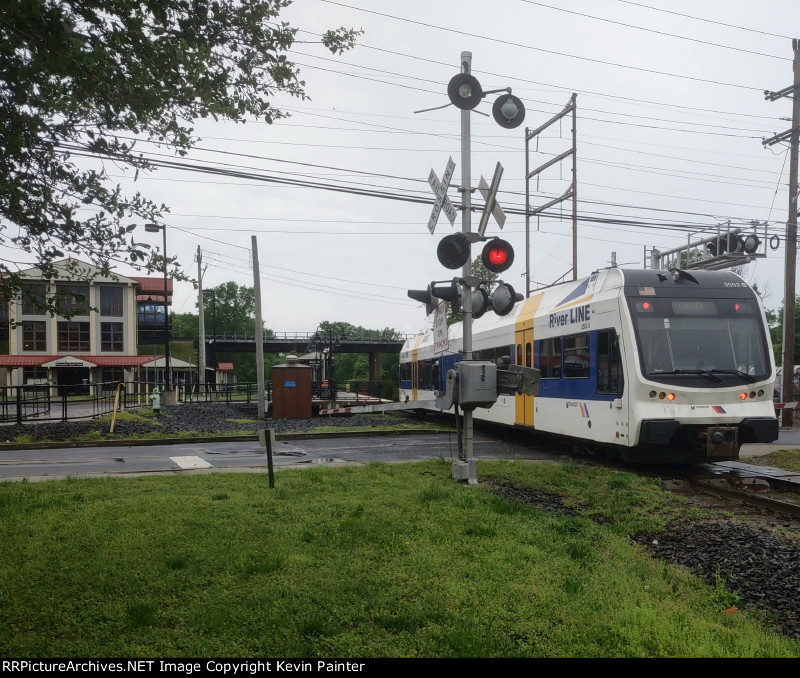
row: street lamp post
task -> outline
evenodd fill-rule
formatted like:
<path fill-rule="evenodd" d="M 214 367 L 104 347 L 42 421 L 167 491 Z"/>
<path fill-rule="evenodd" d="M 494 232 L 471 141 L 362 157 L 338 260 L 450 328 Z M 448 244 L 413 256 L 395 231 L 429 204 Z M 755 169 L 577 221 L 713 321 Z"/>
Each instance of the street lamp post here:
<path fill-rule="evenodd" d="M 164 391 L 171 391 L 171 370 L 170 347 L 170 329 L 168 305 L 168 264 L 166 248 L 166 226 L 162 224 L 146 224 L 144 229 L 148 232 L 163 231 L 163 256 L 164 262 L 163 266 L 164 284 L 163 294 L 164 306 L 164 331 L 165 353 L 165 368 Z"/>

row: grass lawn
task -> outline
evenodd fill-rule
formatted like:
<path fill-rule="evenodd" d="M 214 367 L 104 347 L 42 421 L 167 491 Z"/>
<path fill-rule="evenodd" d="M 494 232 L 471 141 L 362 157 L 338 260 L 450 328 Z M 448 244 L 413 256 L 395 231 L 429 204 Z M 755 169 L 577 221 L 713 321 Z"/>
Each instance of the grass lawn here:
<path fill-rule="evenodd" d="M 800 657 L 800 643 L 778 634 L 756 612 L 725 613 L 737 599 L 721 587 L 710 588 L 684 571 L 651 559 L 626 535 L 659 529 L 667 520 L 696 518 L 680 497 L 661 491 L 656 480 L 588 466 L 482 460 L 480 486 L 452 482 L 449 462 L 436 461 L 280 471 L 273 491 L 262 474 L 212 474 L 0 484 L 0 656 L 9 657 L 664 657 Z M 576 515 L 552 513 L 505 499 L 492 490 L 489 480 L 561 494 Z"/>
<path fill-rule="evenodd" d="M 792 472 L 800 473 L 800 449 L 791 449 L 779 450 L 770 454 L 742 459 L 743 462 L 759 466 L 769 466 L 786 470 Z"/>

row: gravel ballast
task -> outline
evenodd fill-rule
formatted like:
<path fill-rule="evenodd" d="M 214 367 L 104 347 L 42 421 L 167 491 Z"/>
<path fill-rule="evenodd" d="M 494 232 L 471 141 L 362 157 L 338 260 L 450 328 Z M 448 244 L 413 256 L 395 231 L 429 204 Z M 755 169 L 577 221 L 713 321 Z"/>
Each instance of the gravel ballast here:
<path fill-rule="evenodd" d="M 378 414 L 352 415 L 303 419 L 273 419 L 255 420 L 256 410 L 254 404 L 250 406 L 224 403 L 202 404 L 191 403 L 162 408 L 160 414 L 146 421 L 128 421 L 121 419 L 116 422 L 115 433 L 106 437 L 121 441 L 127 436 L 134 436 L 156 432 L 166 436 L 187 434 L 193 432 L 203 435 L 233 435 L 251 432 L 260 428 L 274 428 L 277 433 L 300 433 L 319 426 L 348 428 L 361 427 L 397 427 L 399 417 Z M 92 419 L 6 425 L 0 429 L 1 440 L 10 441 L 19 436 L 25 436 L 33 441 L 56 440 L 66 440 L 91 434 L 109 434 L 109 422 Z"/>

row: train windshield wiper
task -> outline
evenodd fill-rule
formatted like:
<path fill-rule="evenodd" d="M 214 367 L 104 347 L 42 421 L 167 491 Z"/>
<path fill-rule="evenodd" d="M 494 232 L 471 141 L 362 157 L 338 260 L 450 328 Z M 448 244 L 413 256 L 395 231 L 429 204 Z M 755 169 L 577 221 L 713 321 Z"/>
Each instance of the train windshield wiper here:
<path fill-rule="evenodd" d="M 751 383 L 757 381 L 754 377 L 742 371 L 735 369 L 713 369 L 709 372 L 723 374 L 728 374 L 737 375 L 742 377 L 746 380 Z"/>
<path fill-rule="evenodd" d="M 721 379 L 713 374 L 711 373 L 719 370 L 713 370 L 709 371 L 705 370 L 698 370 L 676 369 L 672 370 L 651 372 L 648 376 L 677 375 L 681 375 L 685 374 L 692 375 L 701 375 L 715 382 L 721 382 Z"/>

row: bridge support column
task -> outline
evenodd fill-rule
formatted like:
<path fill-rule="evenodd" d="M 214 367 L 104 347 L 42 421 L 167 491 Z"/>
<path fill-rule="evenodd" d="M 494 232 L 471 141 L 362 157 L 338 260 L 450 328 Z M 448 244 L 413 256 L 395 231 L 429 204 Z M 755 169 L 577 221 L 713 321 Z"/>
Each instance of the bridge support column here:
<path fill-rule="evenodd" d="M 382 380 L 382 352 L 369 352 L 369 380 L 372 381 L 378 382 Z"/>

